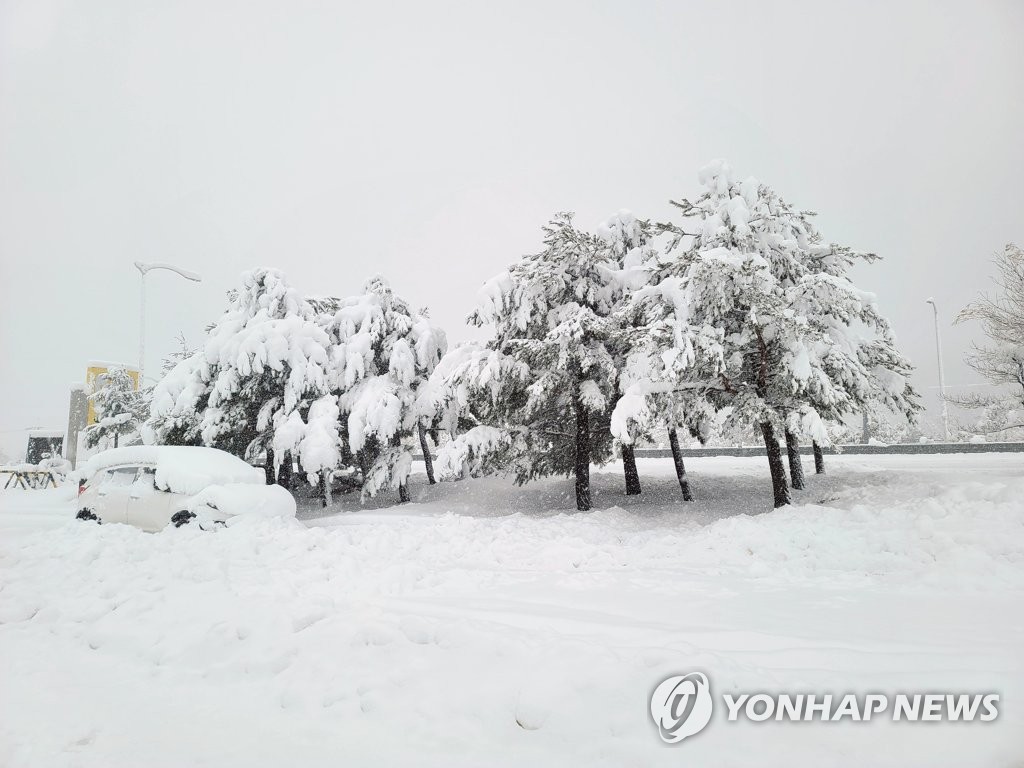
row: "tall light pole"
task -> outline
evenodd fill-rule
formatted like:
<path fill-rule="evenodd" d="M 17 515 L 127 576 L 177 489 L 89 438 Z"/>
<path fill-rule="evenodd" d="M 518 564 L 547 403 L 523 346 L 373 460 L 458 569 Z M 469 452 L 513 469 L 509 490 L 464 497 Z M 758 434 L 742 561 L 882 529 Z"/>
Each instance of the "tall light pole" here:
<path fill-rule="evenodd" d="M 942 415 L 944 434 L 944 439 L 948 442 L 950 438 L 948 416 L 948 411 L 947 402 L 945 397 L 944 378 L 944 374 L 937 306 L 934 298 L 930 298 L 925 301 L 932 306 L 935 332 L 936 346 L 939 380 L 939 386 L 940 396 L 942 403 Z"/>
<path fill-rule="evenodd" d="M 139 376 L 139 388 L 144 387 L 144 354 L 145 332 L 145 278 L 149 271 L 162 269 L 174 272 L 188 280 L 200 283 L 201 277 L 197 274 L 166 263 L 145 263 L 135 260 L 134 265 L 140 273 L 140 307 L 139 330 L 139 362 L 138 366 Z"/>

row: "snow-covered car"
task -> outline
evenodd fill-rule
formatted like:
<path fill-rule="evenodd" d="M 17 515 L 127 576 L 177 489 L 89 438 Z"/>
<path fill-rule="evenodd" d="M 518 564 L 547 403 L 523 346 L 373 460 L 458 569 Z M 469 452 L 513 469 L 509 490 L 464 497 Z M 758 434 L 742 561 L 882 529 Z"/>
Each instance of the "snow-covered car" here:
<path fill-rule="evenodd" d="M 174 446 L 131 446 L 104 451 L 90 458 L 76 474 L 79 480 L 78 519 L 108 523 L 126 523 L 153 533 L 170 525 L 179 526 L 191 523 L 207 528 L 239 516 L 294 517 L 296 508 L 294 499 L 287 490 L 277 485 L 266 485 L 264 472 L 228 453 L 213 448 Z"/>

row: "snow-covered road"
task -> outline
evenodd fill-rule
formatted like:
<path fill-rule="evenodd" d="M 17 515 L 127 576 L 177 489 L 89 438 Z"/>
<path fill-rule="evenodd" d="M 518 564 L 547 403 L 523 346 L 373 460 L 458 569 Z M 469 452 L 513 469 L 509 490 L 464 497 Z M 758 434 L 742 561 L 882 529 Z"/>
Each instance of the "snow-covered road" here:
<path fill-rule="evenodd" d="M 669 460 L 641 460 L 644 495 L 626 499 L 613 468 L 595 477 L 596 512 L 571 515 L 571 482 L 550 481 L 519 488 L 499 479 L 416 487 L 413 505 L 362 509 L 346 496 L 330 516 L 307 504 L 300 523 L 257 522 L 209 534 L 183 529 L 149 535 L 127 527 L 78 524 L 69 491 L 0 492 L 0 766 L 43 766 L 631 765 L 1010 766 L 1024 758 L 1024 620 L 1024 470 L 1019 454 L 829 457 L 829 475 L 810 480 L 799 506 L 770 513 L 764 459 L 695 459 L 689 463 L 700 502 L 682 506 Z M 714 691 L 865 693 L 998 691 L 1001 715 L 995 723 L 729 723 L 721 710 L 702 734 L 672 748 L 662 746 L 647 714 L 648 695 L 663 677 L 695 669 L 708 673 Z"/>

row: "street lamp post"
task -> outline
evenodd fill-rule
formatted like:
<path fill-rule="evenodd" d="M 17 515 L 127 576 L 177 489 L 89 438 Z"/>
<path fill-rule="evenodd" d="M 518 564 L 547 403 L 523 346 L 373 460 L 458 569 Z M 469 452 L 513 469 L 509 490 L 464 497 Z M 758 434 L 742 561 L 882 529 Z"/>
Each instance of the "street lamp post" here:
<path fill-rule="evenodd" d="M 139 384 L 140 390 L 144 385 L 144 359 L 145 327 L 145 278 L 149 271 L 162 269 L 174 272 L 188 280 L 200 283 L 201 277 L 197 274 L 166 263 L 145 263 L 135 260 L 134 265 L 140 273 L 140 306 L 139 329 L 139 362 L 138 366 L 139 376 Z"/>
<path fill-rule="evenodd" d="M 948 442 L 950 438 L 948 416 L 948 411 L 947 402 L 945 397 L 944 374 L 937 306 L 934 298 L 930 298 L 925 301 L 932 306 L 935 332 L 937 358 L 939 381 L 939 388 L 942 405 L 942 417 L 944 433 L 944 439 Z"/>

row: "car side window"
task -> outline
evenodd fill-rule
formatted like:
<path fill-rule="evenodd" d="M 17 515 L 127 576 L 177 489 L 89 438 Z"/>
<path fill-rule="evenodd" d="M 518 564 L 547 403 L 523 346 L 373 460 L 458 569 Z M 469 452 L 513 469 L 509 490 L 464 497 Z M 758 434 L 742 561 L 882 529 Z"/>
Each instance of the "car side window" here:
<path fill-rule="evenodd" d="M 125 487 L 130 486 L 135 482 L 135 478 L 138 471 L 138 467 L 121 467 L 110 470 L 109 478 L 104 484 L 114 487 Z"/>
<path fill-rule="evenodd" d="M 133 486 L 133 491 L 140 492 L 150 492 L 155 490 L 155 469 L 151 467 L 141 467 Z"/>

